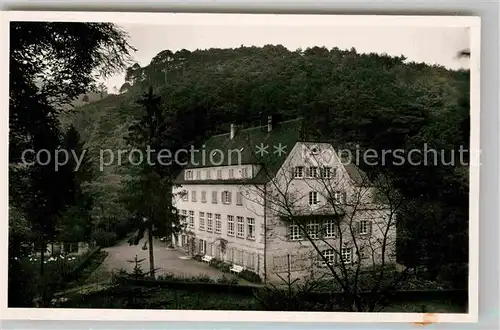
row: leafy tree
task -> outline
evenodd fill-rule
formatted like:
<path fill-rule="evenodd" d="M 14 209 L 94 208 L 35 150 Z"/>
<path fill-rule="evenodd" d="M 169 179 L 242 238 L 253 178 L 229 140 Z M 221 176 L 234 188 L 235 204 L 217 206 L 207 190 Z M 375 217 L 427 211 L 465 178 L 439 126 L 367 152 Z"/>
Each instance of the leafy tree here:
<path fill-rule="evenodd" d="M 16 207 L 26 218 L 33 233 L 33 241 L 41 254 L 40 263 L 40 274 L 44 276 L 44 255 L 47 243 L 55 240 L 57 232 L 57 223 L 61 214 L 74 199 L 71 182 L 73 175 L 66 171 L 57 171 L 54 157 L 54 153 L 62 144 L 58 113 L 80 95 L 90 90 L 96 81 L 96 72 L 106 77 L 121 69 L 125 68 L 133 48 L 128 44 L 126 34 L 112 24 L 104 23 L 30 22 L 12 22 L 10 26 L 10 57 L 9 140 L 10 184 L 11 206 Z M 22 156 L 25 149 L 31 149 L 36 153 L 47 150 L 52 156 L 49 160 L 46 153 L 42 163 L 23 164 Z M 47 304 L 48 298 L 43 290 L 42 301 Z M 20 274 L 9 273 L 9 277 L 16 277 Z M 57 185 L 58 181 L 64 184 L 64 188 Z"/>

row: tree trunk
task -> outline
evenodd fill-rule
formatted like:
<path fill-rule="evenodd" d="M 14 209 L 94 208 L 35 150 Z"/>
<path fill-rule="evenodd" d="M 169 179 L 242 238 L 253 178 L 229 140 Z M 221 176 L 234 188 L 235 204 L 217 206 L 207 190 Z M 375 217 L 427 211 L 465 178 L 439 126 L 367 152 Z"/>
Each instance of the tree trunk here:
<path fill-rule="evenodd" d="M 155 272 L 154 257 L 153 244 L 153 240 L 152 225 L 150 225 L 148 229 L 148 233 L 149 251 L 149 255 L 150 273 L 152 278 L 154 279 L 155 277 Z"/>
<path fill-rule="evenodd" d="M 41 250 L 40 262 L 40 275 L 43 276 L 44 274 L 44 255 L 46 248 L 45 242 L 43 241 L 42 240 L 41 245 L 40 252 Z"/>

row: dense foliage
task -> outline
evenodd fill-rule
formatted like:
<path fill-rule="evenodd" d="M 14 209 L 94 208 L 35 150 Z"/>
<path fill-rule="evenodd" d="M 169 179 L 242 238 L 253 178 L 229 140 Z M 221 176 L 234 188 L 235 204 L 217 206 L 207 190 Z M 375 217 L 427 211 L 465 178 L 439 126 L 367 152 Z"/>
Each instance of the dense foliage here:
<path fill-rule="evenodd" d="M 72 101 L 78 96 L 94 89 L 102 92 L 97 82 L 99 75 L 105 77 L 125 67 L 133 49 L 128 45 L 125 33 L 112 24 L 103 23 L 33 22 L 11 22 L 10 28 L 9 101 L 9 215 L 10 236 L 9 243 L 9 297 L 13 297 L 26 283 L 17 280 L 21 277 L 31 278 L 29 270 L 24 269 L 21 260 L 29 253 L 39 252 L 39 279 L 31 279 L 37 283 L 36 293 L 40 295 L 42 306 L 50 301 L 50 295 L 44 282 L 50 281 L 53 275 L 45 272 L 47 243 L 87 241 L 91 232 L 92 219 L 90 212 L 93 202 L 92 194 L 85 189 L 85 185 L 92 177 L 92 170 L 89 166 L 89 159 L 83 155 L 83 143 L 78 132 L 71 125 L 65 126 L 61 125 L 59 114 L 71 107 Z M 31 292 L 21 299 L 14 302 L 19 306 L 31 306 L 35 293 Z M 63 150 L 70 154 L 69 161 L 61 163 L 55 156 Z M 80 166 L 74 161 L 73 154 L 82 159 Z M 35 156 L 41 156 L 35 161 Z"/>

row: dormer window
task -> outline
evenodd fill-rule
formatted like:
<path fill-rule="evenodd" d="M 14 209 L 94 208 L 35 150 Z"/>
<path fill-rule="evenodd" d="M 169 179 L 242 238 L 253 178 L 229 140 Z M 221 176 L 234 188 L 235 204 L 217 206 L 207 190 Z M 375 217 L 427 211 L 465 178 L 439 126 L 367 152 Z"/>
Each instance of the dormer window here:
<path fill-rule="evenodd" d="M 185 179 L 187 180 L 191 180 L 193 178 L 193 174 L 192 170 L 186 170 L 185 175 Z"/>

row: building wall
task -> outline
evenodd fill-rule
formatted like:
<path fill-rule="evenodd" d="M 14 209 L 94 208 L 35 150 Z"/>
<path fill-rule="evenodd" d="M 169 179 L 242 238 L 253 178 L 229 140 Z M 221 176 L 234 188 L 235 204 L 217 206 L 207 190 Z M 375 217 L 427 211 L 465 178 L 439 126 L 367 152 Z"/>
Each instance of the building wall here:
<path fill-rule="evenodd" d="M 391 226 L 386 234 L 388 218 L 394 223 L 394 219 L 387 216 L 388 210 L 381 206 L 373 203 L 373 189 L 356 185 L 331 146 L 324 143 L 297 143 L 288 155 L 282 167 L 266 186 L 225 184 L 188 184 L 174 189 L 174 205 L 180 210 L 185 210 L 189 218 L 189 211 L 194 212 L 194 227 L 188 226 L 185 232 L 178 238 L 173 241 L 182 246 L 182 235 L 207 242 L 208 248 L 206 253 L 223 260 L 250 268 L 269 280 L 276 282 L 280 281 L 277 275 L 286 276 L 289 269 L 294 277 L 303 277 L 324 272 L 325 268 L 311 242 L 306 239 L 290 240 L 290 224 L 283 221 L 282 216 L 291 215 L 331 214 L 342 213 L 343 220 L 341 228 L 342 234 L 324 241 L 319 239 L 314 241 L 320 251 L 329 250 L 332 246 L 340 253 L 343 247 L 352 249 L 351 263 L 360 262 L 364 265 L 381 262 L 381 240 L 385 235 L 388 239 L 386 257 L 389 262 L 394 259 L 396 231 L 395 226 Z M 233 166 L 229 167 L 210 168 L 210 177 L 203 173 L 204 169 L 199 170 L 195 169 L 190 176 L 193 180 L 202 179 L 217 179 L 217 170 L 221 170 L 223 180 L 241 177 L 243 167 Z M 308 167 L 318 167 L 318 175 L 321 167 L 331 167 L 331 178 L 309 178 L 306 172 Z M 370 228 L 369 233 L 352 236 L 350 229 L 359 226 L 359 221 L 366 221 Z M 248 239 L 248 218 L 253 218 L 255 222 L 255 239 Z M 244 237 L 237 237 L 237 216 L 244 218 Z M 318 191 L 318 204 L 311 206 L 309 205 L 309 191 Z M 235 235 L 228 235 L 228 215 L 234 216 Z M 221 234 L 215 233 L 215 214 L 221 214 Z M 207 232 L 207 213 L 213 213 L 213 232 Z M 222 203 L 221 194 L 224 190 L 231 193 L 231 203 L 227 204 Z M 303 167 L 303 178 L 294 178 L 294 169 L 298 166 Z M 200 211 L 205 214 L 205 229 L 201 231 L 199 219 Z M 355 213 L 344 207 L 346 202 L 357 205 Z M 247 172 L 251 177 L 258 173 L 256 168 L 248 167 Z M 220 239 L 227 241 L 225 254 L 221 251 Z M 236 205 L 237 193 L 242 193 L 242 205 Z M 217 203 L 212 202 L 212 191 L 217 192 Z M 202 203 L 202 191 L 206 191 L 206 202 Z M 334 198 L 338 198 L 338 203 L 332 203 L 332 197 L 335 192 Z M 233 169 L 233 177 L 228 176 L 229 168 Z M 193 191 L 196 191 L 196 201 L 192 201 Z M 180 197 L 187 192 L 187 201 Z M 195 252 L 199 254 L 199 246 Z"/>
<path fill-rule="evenodd" d="M 321 251 L 335 249 L 337 253 L 341 253 L 343 247 L 351 250 L 351 264 L 361 262 L 363 266 L 381 262 L 382 244 L 384 236 L 386 239 L 384 245 L 387 247 L 385 262 L 394 262 L 396 231 L 394 217 L 389 217 L 389 210 L 373 203 L 373 188 L 356 186 L 330 145 L 326 144 L 297 143 L 277 175 L 268 185 L 269 198 L 274 199 L 273 205 L 267 212 L 268 235 L 267 240 L 267 254 L 272 257 L 267 258 L 268 279 L 277 281 L 278 275 L 286 276 L 289 269 L 294 277 L 302 277 L 324 272 L 325 268 L 313 244 L 305 238 L 298 240 L 292 240 L 290 234 L 290 223 L 284 222 L 282 216 L 293 215 L 338 214 L 341 220 L 340 234 L 336 231 L 335 238 L 313 240 L 316 246 Z M 334 169 L 330 179 L 316 178 L 308 178 L 304 172 L 304 178 L 294 178 L 293 169 L 298 166 L 309 167 L 330 167 Z M 309 191 L 317 191 L 319 204 L 313 206 L 309 205 Z M 339 204 L 332 203 L 332 193 L 341 192 Z M 320 150 L 312 156 L 309 151 L 314 146 Z M 366 233 L 358 234 L 361 221 Z M 354 237 L 350 229 L 355 231 Z M 346 203 L 352 206 L 346 207 Z"/>
<path fill-rule="evenodd" d="M 188 200 L 183 200 L 181 196 L 175 196 L 174 205 L 180 210 L 186 210 L 188 217 L 186 230 L 173 240 L 178 246 L 182 246 L 182 235 L 193 237 L 196 241 L 201 239 L 207 242 L 207 254 L 229 262 L 241 265 L 257 271 L 262 271 L 263 265 L 264 242 L 263 217 L 262 201 L 253 198 L 249 199 L 242 197 L 242 205 L 236 205 L 236 194 L 242 190 L 240 186 L 232 184 L 203 185 L 199 184 L 188 184 L 174 189 L 174 195 L 184 191 L 188 191 Z M 215 214 L 221 214 L 221 234 L 215 232 Z M 238 217 L 244 217 L 244 230 L 243 237 L 238 236 Z M 221 193 L 228 190 L 231 194 L 231 203 L 227 204 L 222 203 Z M 234 216 L 234 234 L 230 235 L 228 231 L 228 216 Z M 249 237 L 248 218 L 254 219 L 254 239 Z M 213 224 L 212 232 L 207 231 L 207 213 L 211 213 Z M 194 211 L 194 227 L 190 227 L 189 211 Z M 200 229 L 200 212 L 204 212 L 204 230 Z M 204 204 L 201 200 L 201 191 L 207 191 L 207 199 Z M 217 203 L 212 202 L 212 191 L 217 192 Z M 228 241 L 224 250 L 220 245 L 221 239 Z M 196 191 L 196 202 L 192 200 L 193 191 Z M 199 253 L 198 246 L 195 252 Z"/>

